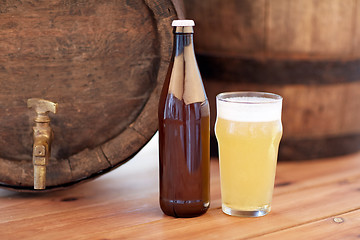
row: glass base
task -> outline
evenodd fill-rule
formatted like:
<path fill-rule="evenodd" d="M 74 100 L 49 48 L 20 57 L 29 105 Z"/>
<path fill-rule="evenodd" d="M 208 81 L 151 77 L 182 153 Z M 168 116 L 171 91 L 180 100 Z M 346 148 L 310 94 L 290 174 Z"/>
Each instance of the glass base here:
<path fill-rule="evenodd" d="M 259 217 L 267 215 L 271 210 L 271 207 L 269 206 L 262 208 L 258 210 L 252 210 L 248 211 L 244 210 L 236 210 L 226 206 L 223 203 L 222 207 L 222 211 L 226 214 L 233 216 L 244 217 Z"/>

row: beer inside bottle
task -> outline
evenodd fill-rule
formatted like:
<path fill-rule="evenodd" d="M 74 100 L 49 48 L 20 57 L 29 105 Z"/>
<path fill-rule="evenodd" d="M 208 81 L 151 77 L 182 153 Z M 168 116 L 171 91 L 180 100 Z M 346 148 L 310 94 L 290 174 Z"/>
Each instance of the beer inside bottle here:
<path fill-rule="evenodd" d="M 160 205 L 163 212 L 168 215 L 176 217 L 191 217 L 198 216 L 206 212 L 209 207 L 209 173 L 210 157 L 209 148 L 210 134 L 209 117 L 210 113 L 209 106 L 198 67 L 196 62 L 193 44 L 193 30 L 194 22 L 191 20 L 173 20 L 174 32 L 174 49 L 172 58 L 165 81 L 160 100 L 159 107 L 159 148 L 160 170 Z"/>

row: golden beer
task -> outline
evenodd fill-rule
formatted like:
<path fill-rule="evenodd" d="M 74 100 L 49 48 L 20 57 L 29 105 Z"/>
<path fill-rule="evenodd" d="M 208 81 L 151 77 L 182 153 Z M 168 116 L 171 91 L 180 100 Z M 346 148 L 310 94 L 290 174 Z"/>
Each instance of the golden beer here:
<path fill-rule="evenodd" d="M 282 101 L 280 96 L 272 94 L 270 96 L 276 99 L 266 97 L 268 96 L 255 97 L 227 97 L 224 101 L 217 99 L 218 113 L 215 130 L 219 148 L 222 206 L 224 212 L 231 215 L 246 216 L 261 216 L 266 214 L 271 210 L 271 205 L 279 143 L 282 135 L 281 112 Z"/>

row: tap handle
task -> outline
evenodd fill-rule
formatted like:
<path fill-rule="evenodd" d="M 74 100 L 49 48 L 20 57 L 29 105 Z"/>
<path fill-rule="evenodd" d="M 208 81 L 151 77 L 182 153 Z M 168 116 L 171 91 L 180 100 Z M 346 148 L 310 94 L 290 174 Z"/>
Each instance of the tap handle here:
<path fill-rule="evenodd" d="M 33 120 L 38 123 L 45 123 L 50 122 L 50 119 L 47 114 L 49 112 L 56 114 L 57 110 L 58 104 L 47 100 L 36 98 L 30 98 L 32 99 L 28 99 L 27 104 L 28 108 L 32 108 L 36 111 L 37 115 L 37 117 Z"/>
<path fill-rule="evenodd" d="M 36 98 L 32 98 L 27 100 L 27 104 L 28 108 L 34 108 L 34 109 L 38 115 L 44 115 L 48 112 L 51 112 L 55 114 L 57 112 L 57 108 L 58 104 L 47 100 Z"/>

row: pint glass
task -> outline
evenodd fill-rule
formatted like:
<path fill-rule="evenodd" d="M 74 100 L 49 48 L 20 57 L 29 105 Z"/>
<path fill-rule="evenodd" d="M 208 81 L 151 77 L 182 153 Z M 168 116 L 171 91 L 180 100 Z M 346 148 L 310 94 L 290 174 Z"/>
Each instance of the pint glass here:
<path fill-rule="evenodd" d="M 215 133 L 218 141 L 220 169 L 222 207 L 223 212 L 230 215 L 248 217 L 252 217 L 263 216 L 270 212 L 274 183 L 279 143 L 282 136 L 281 112 L 282 108 L 282 97 L 276 94 L 256 92 L 230 92 L 218 94 L 216 98 L 217 108 L 217 116 L 215 128 Z"/>

